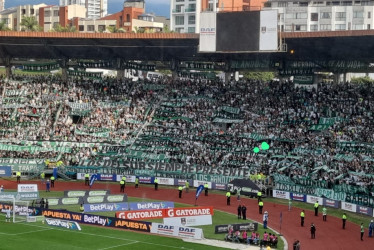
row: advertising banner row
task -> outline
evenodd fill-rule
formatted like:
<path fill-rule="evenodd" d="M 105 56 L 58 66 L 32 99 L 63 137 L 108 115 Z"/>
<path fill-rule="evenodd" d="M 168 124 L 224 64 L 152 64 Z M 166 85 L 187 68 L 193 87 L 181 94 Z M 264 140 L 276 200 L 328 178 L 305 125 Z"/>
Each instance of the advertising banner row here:
<path fill-rule="evenodd" d="M 0 200 L 3 199 L 12 199 L 14 198 L 16 200 L 32 200 L 39 199 L 39 192 L 1 192 L 0 195 Z"/>
<path fill-rule="evenodd" d="M 71 197 L 57 198 L 48 198 L 48 201 L 50 206 L 63 205 L 70 205 L 87 204 L 108 203 L 116 203 L 127 202 L 128 200 L 126 193 L 121 195 L 115 195 L 95 196 Z"/>
<path fill-rule="evenodd" d="M 133 220 L 157 219 L 173 217 L 186 217 L 191 216 L 210 215 L 214 215 L 213 207 L 196 207 L 176 208 L 156 209 L 150 210 L 132 211 L 128 211 L 116 212 L 116 216 L 117 218 Z"/>
<path fill-rule="evenodd" d="M 123 202 L 125 203 L 110 203 L 88 204 L 84 204 L 84 211 L 87 212 L 106 212 L 117 211 L 136 210 L 159 209 L 168 208 L 173 208 L 174 206 L 174 202 L 135 202 L 127 203 Z"/>
<path fill-rule="evenodd" d="M 52 218 L 64 220 L 73 221 L 80 223 L 95 225 L 99 225 L 104 227 L 108 227 L 126 229 L 146 232 L 150 232 L 151 226 L 152 223 L 148 222 L 129 220 L 122 219 L 111 217 L 87 214 L 78 213 L 61 210 L 42 209 L 42 215 L 48 218 Z"/>
<path fill-rule="evenodd" d="M 235 224 L 217 225 L 215 227 L 215 234 L 226 233 L 228 233 L 230 229 L 231 227 L 235 233 L 236 230 L 237 231 L 241 231 L 239 232 L 246 231 L 254 232 L 258 230 L 258 223 L 243 223 L 241 224 Z"/>
<path fill-rule="evenodd" d="M 110 194 L 110 190 L 69 190 L 65 190 L 64 192 L 64 196 L 67 197 L 76 197 L 93 196 L 103 196 L 108 195 Z"/>
<path fill-rule="evenodd" d="M 196 239 L 202 239 L 203 237 L 203 233 L 202 229 L 198 228 L 194 228 L 181 226 L 176 226 L 168 225 L 157 223 L 152 223 L 152 226 L 150 232 L 155 234 L 171 236 L 178 237 Z"/>
<path fill-rule="evenodd" d="M 313 204 L 318 201 L 318 203 L 324 206 L 343 209 L 344 210 L 356 213 L 358 213 L 374 217 L 374 213 L 373 208 L 359 205 L 347 202 L 325 198 L 309 195 L 294 193 L 286 192 L 288 191 L 273 190 L 273 197 L 283 199 L 289 199 L 297 201 L 305 202 Z"/>
<path fill-rule="evenodd" d="M 193 180 L 189 179 L 188 181 L 191 187 L 197 187 L 206 183 L 208 184 L 209 189 L 227 190 L 227 184 L 224 184 L 207 181 L 201 180 Z M 158 177 L 159 185 L 183 186 L 185 186 L 185 184 L 187 180 L 186 179 L 168 178 Z M 102 181 L 114 181 L 118 182 L 122 180 L 123 175 L 109 174 L 97 174 L 98 178 L 97 180 Z M 143 176 L 138 176 L 139 180 L 139 183 L 148 184 L 154 184 L 154 181 L 155 177 Z M 135 183 L 135 180 L 136 176 L 132 175 L 126 175 L 126 183 Z M 84 180 L 85 176 L 84 178 L 85 173 L 77 173 L 77 179 Z"/>

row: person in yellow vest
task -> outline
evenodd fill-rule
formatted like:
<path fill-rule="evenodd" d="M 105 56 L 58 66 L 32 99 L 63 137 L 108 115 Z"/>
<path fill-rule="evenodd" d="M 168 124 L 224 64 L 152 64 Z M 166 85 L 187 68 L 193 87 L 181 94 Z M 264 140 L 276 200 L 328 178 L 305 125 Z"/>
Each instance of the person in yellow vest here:
<path fill-rule="evenodd" d="M 46 183 L 45 182 L 45 174 L 43 171 L 40 175 L 42 184 Z"/>
<path fill-rule="evenodd" d="M 346 222 L 347 218 L 346 213 L 343 213 L 342 220 L 342 228 L 345 229 Z"/>
<path fill-rule="evenodd" d="M 208 186 L 209 188 L 208 183 L 205 183 L 204 186 L 205 192 L 205 196 L 208 196 Z"/>
<path fill-rule="evenodd" d="M 125 174 L 122 178 L 122 181 L 124 181 L 124 187 L 125 189 L 126 182 L 126 178 Z"/>
<path fill-rule="evenodd" d="M 51 188 L 54 188 L 55 179 L 56 178 L 52 175 L 50 179 L 51 183 Z"/>
<path fill-rule="evenodd" d="M 181 186 L 178 187 L 179 194 L 179 198 L 182 198 L 182 195 L 183 187 Z"/>
<path fill-rule="evenodd" d="M 120 182 L 120 192 L 124 192 L 125 187 L 125 183 L 122 179 Z"/>
<path fill-rule="evenodd" d="M 80 212 L 83 213 L 84 213 L 84 208 L 83 204 L 80 204 Z"/>
<path fill-rule="evenodd" d="M 16 174 L 17 183 L 20 183 L 21 176 L 21 172 L 19 171 L 17 171 Z"/>
<path fill-rule="evenodd" d="M 159 181 L 157 177 L 154 179 L 155 190 L 157 191 L 158 189 L 158 185 Z"/>
<path fill-rule="evenodd" d="M 89 173 L 86 173 L 85 176 L 85 185 L 88 186 L 89 186 L 89 180 L 90 178 Z"/>
<path fill-rule="evenodd" d="M 303 209 L 302 212 L 300 213 L 301 223 L 302 228 L 304 226 L 305 212 Z"/>
<path fill-rule="evenodd" d="M 317 200 L 314 205 L 315 216 L 318 216 L 318 212 L 319 204 Z"/>
<path fill-rule="evenodd" d="M 227 200 L 227 205 L 230 205 L 231 198 L 231 194 L 229 190 L 226 194 Z"/>
<path fill-rule="evenodd" d="M 186 180 L 185 184 L 185 188 L 187 194 L 189 191 L 189 185 L 190 185 L 188 180 Z"/>
<path fill-rule="evenodd" d="M 138 188 L 139 186 L 139 178 L 140 177 L 136 176 L 135 181 L 135 188 Z"/>
<path fill-rule="evenodd" d="M 257 194 L 258 201 L 259 203 L 262 198 L 262 193 L 260 189 L 257 193 Z"/>
<path fill-rule="evenodd" d="M 262 214 L 263 206 L 264 205 L 262 200 L 260 198 L 259 204 L 258 202 L 259 210 L 259 214 Z"/>

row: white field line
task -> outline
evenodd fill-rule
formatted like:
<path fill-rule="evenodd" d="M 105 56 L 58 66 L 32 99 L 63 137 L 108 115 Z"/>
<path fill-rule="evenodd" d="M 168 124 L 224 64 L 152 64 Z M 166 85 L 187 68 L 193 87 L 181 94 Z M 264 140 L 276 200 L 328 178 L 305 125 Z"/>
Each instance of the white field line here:
<path fill-rule="evenodd" d="M 98 249 L 101 250 L 105 250 L 119 247 L 127 245 L 134 244 L 138 243 L 138 241 L 133 241 L 135 242 L 131 242 L 118 245 L 105 248 Z"/>

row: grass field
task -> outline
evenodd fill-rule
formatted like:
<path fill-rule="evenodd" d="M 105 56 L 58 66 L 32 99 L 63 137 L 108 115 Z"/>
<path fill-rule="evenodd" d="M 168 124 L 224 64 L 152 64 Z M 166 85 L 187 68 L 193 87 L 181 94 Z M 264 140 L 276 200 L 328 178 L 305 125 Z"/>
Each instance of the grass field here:
<path fill-rule="evenodd" d="M 220 248 L 185 242 L 179 239 L 175 238 L 162 237 L 150 234 L 138 233 L 128 231 L 112 229 L 106 229 L 99 227 L 81 225 L 82 231 L 74 231 L 66 229 L 48 226 L 40 222 L 32 223 L 9 223 L 5 222 L 5 216 L 0 216 L 0 249 L 48 249 L 52 250 L 99 249 L 133 249 L 137 250 L 154 249 L 194 249 L 198 250 L 209 249 L 220 249 Z"/>

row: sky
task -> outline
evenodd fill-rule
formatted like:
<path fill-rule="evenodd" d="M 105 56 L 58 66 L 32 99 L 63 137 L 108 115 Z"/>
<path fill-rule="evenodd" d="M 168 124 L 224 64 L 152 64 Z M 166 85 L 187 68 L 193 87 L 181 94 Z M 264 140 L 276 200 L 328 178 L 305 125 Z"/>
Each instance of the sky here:
<path fill-rule="evenodd" d="M 159 16 L 164 16 L 169 17 L 170 15 L 170 0 L 146 0 L 146 12 L 149 13 L 153 13 Z M 59 1 L 57 0 L 5 0 L 5 8 L 8 8 L 21 5 L 34 4 L 38 4 L 43 3 L 53 5 L 58 5 Z M 124 0 L 108 0 L 108 14 L 112 14 L 120 11 L 123 7 Z"/>

